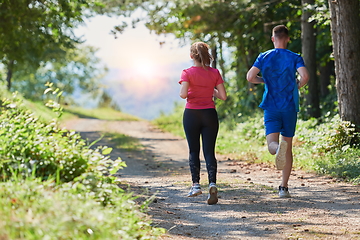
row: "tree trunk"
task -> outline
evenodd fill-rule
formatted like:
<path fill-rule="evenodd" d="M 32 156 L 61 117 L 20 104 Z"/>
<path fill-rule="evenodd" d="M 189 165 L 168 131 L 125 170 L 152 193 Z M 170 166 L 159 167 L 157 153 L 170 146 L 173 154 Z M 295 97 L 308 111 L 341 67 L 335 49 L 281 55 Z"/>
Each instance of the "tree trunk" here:
<path fill-rule="evenodd" d="M 10 60 L 12 61 L 9 61 L 7 68 L 8 72 L 7 70 L 7 75 L 6 79 L 7 83 L 7 88 L 10 92 L 11 86 L 11 81 L 13 72 L 14 60 Z"/>
<path fill-rule="evenodd" d="M 319 104 L 319 96 L 318 81 L 316 73 L 316 36 L 315 21 L 309 22 L 309 17 L 311 17 L 311 12 L 308 11 L 306 6 L 314 4 L 315 0 L 302 0 L 302 4 L 303 8 L 301 25 L 302 31 L 302 52 L 305 64 L 309 72 L 310 79 L 308 83 L 308 92 L 305 96 L 305 102 L 307 114 L 309 117 L 313 117 L 317 118 L 321 116 Z"/>
<path fill-rule="evenodd" d="M 341 119 L 345 121 L 350 121 L 360 127 L 360 70 L 359 66 L 360 60 L 360 18 L 359 14 L 360 0 L 329 0 L 330 11 L 331 15 L 331 29 L 334 53 L 335 63 L 336 86 L 338 98 L 339 112 Z"/>
<path fill-rule="evenodd" d="M 320 75 L 320 96 L 324 98 L 325 97 L 329 94 L 329 90 L 330 80 L 331 76 L 334 74 L 333 67 L 334 69 L 334 65 L 333 61 L 329 61 L 324 65 L 319 67 Z"/>
<path fill-rule="evenodd" d="M 217 48 L 215 43 L 214 45 L 211 49 L 211 54 L 213 58 L 213 59 L 211 67 L 216 68 L 217 68 Z"/>
<path fill-rule="evenodd" d="M 225 62 L 223 54 L 223 50 L 222 39 L 219 39 L 219 67 L 221 70 L 223 79 L 225 80 L 226 78 L 226 70 L 224 64 Z"/>

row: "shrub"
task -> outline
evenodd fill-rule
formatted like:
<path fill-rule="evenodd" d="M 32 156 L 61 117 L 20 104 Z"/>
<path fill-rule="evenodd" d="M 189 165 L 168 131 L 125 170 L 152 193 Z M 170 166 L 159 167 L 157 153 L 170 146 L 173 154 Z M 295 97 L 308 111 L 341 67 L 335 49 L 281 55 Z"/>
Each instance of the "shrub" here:
<path fill-rule="evenodd" d="M 121 159 L 113 160 L 105 156 L 111 152 L 111 148 L 105 146 L 93 149 L 73 131 L 58 129 L 56 121 L 46 123 L 39 120 L 30 112 L 21 107 L 21 100 L 15 97 L 0 101 L 0 179 L 0 239 L 155 239 L 159 235 L 164 233 L 164 229 L 152 227 L 150 222 L 142 212 L 151 201 L 148 201 L 139 206 L 133 202 L 134 197 L 117 186 L 116 178 L 112 176 L 118 169 L 125 166 Z M 50 103 L 60 115 L 62 109 L 54 102 Z"/>
<path fill-rule="evenodd" d="M 56 122 L 45 123 L 34 117 L 31 112 L 21 108 L 21 101 L 15 98 L 13 99 L 6 99 L 1 102 L 0 131 L 0 154 L 1 158 L 0 165 L 0 176 L 4 179 L 15 173 L 24 177 L 32 174 L 43 179 L 46 179 L 52 176 L 57 176 L 62 181 L 71 181 L 85 172 L 94 170 L 94 168 L 99 168 L 103 173 L 107 166 L 114 164 L 113 161 L 103 155 L 111 150 L 104 147 L 93 150 L 86 146 L 85 141 L 81 139 L 79 134 L 58 128 Z"/>
<path fill-rule="evenodd" d="M 298 139 L 303 142 L 303 148 L 307 148 L 307 152 L 312 152 L 312 156 L 311 159 L 313 168 L 316 172 L 333 176 L 356 182 L 360 175 L 360 161 L 359 156 L 360 152 L 359 145 L 359 134 L 356 130 L 354 125 L 349 122 L 340 120 L 339 114 L 332 117 L 326 117 L 320 124 L 318 120 L 313 119 L 305 121 L 299 121 L 298 128 Z"/>
<path fill-rule="evenodd" d="M 106 207 L 99 203 L 91 192 L 79 190 L 81 188 L 79 184 L 74 185 L 69 183 L 60 185 L 55 188 L 54 181 L 39 181 L 39 179 L 29 179 L 24 180 L 3 182 L 0 183 L 0 227 L 1 231 L 0 236 L 1 239 L 99 239 L 156 239 L 156 237 L 164 232 L 163 229 L 153 228 L 139 208 L 133 201 L 133 197 L 129 194 L 124 194 L 121 189 L 113 185 L 104 187 L 113 200 L 113 204 Z"/>
<path fill-rule="evenodd" d="M 360 150 L 358 149 L 349 148 L 345 151 L 340 150 L 334 151 L 326 155 L 326 160 L 319 158 L 315 160 L 315 170 L 320 173 L 330 175 L 334 177 L 339 177 L 347 180 L 351 180 L 354 182 L 359 182 L 360 170 Z"/>

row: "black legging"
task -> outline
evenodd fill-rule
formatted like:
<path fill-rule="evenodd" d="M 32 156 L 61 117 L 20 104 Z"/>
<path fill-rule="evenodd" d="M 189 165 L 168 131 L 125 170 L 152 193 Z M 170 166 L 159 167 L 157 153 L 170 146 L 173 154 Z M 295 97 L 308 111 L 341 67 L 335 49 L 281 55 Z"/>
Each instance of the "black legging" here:
<path fill-rule="evenodd" d="M 218 117 L 217 113 L 215 109 L 185 109 L 183 117 L 183 124 L 189 148 L 189 164 L 193 183 L 199 183 L 200 181 L 200 134 L 202 138 L 202 144 L 204 156 L 208 173 L 208 177 L 209 183 L 216 183 L 217 165 L 217 161 L 215 157 L 215 147 L 217 135 L 219 127 Z"/>

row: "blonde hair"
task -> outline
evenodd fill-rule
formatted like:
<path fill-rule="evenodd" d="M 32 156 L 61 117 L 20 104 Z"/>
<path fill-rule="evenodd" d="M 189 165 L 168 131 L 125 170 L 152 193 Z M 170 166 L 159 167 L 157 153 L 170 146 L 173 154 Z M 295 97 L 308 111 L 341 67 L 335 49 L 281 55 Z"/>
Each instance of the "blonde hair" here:
<path fill-rule="evenodd" d="M 196 42 L 192 44 L 190 49 L 190 53 L 194 60 L 195 60 L 202 64 L 202 67 L 206 69 L 208 67 L 209 67 L 213 58 L 209 52 L 209 45 L 203 42 Z"/>

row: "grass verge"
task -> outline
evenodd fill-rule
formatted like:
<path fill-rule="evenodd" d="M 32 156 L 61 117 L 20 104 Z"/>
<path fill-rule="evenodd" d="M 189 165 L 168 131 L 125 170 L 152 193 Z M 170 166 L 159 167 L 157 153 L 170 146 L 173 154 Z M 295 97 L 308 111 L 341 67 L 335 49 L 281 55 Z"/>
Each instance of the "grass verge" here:
<path fill-rule="evenodd" d="M 133 202 L 131 195 L 125 194 L 118 188 L 112 188 L 112 196 L 114 203 L 110 205 L 104 206 L 97 201 L 88 191 L 80 190 L 81 186 L 74 184 L 66 184 L 59 186 L 55 186 L 53 181 L 43 181 L 29 178 L 21 181 L 10 181 L 0 183 L 0 227 L 1 231 L 0 236 L 1 239 L 95 239 L 101 240 L 106 239 L 154 239 L 163 232 L 163 230 L 151 227 L 150 222 L 146 220 L 146 216 L 137 207 Z"/>
<path fill-rule="evenodd" d="M 94 118 L 103 120 L 122 121 L 137 121 L 140 119 L 136 117 L 119 111 L 117 111 L 111 108 L 106 108 L 86 109 L 78 107 L 65 107 L 63 112 L 68 113 L 74 115 L 78 117 L 87 118 Z"/>

